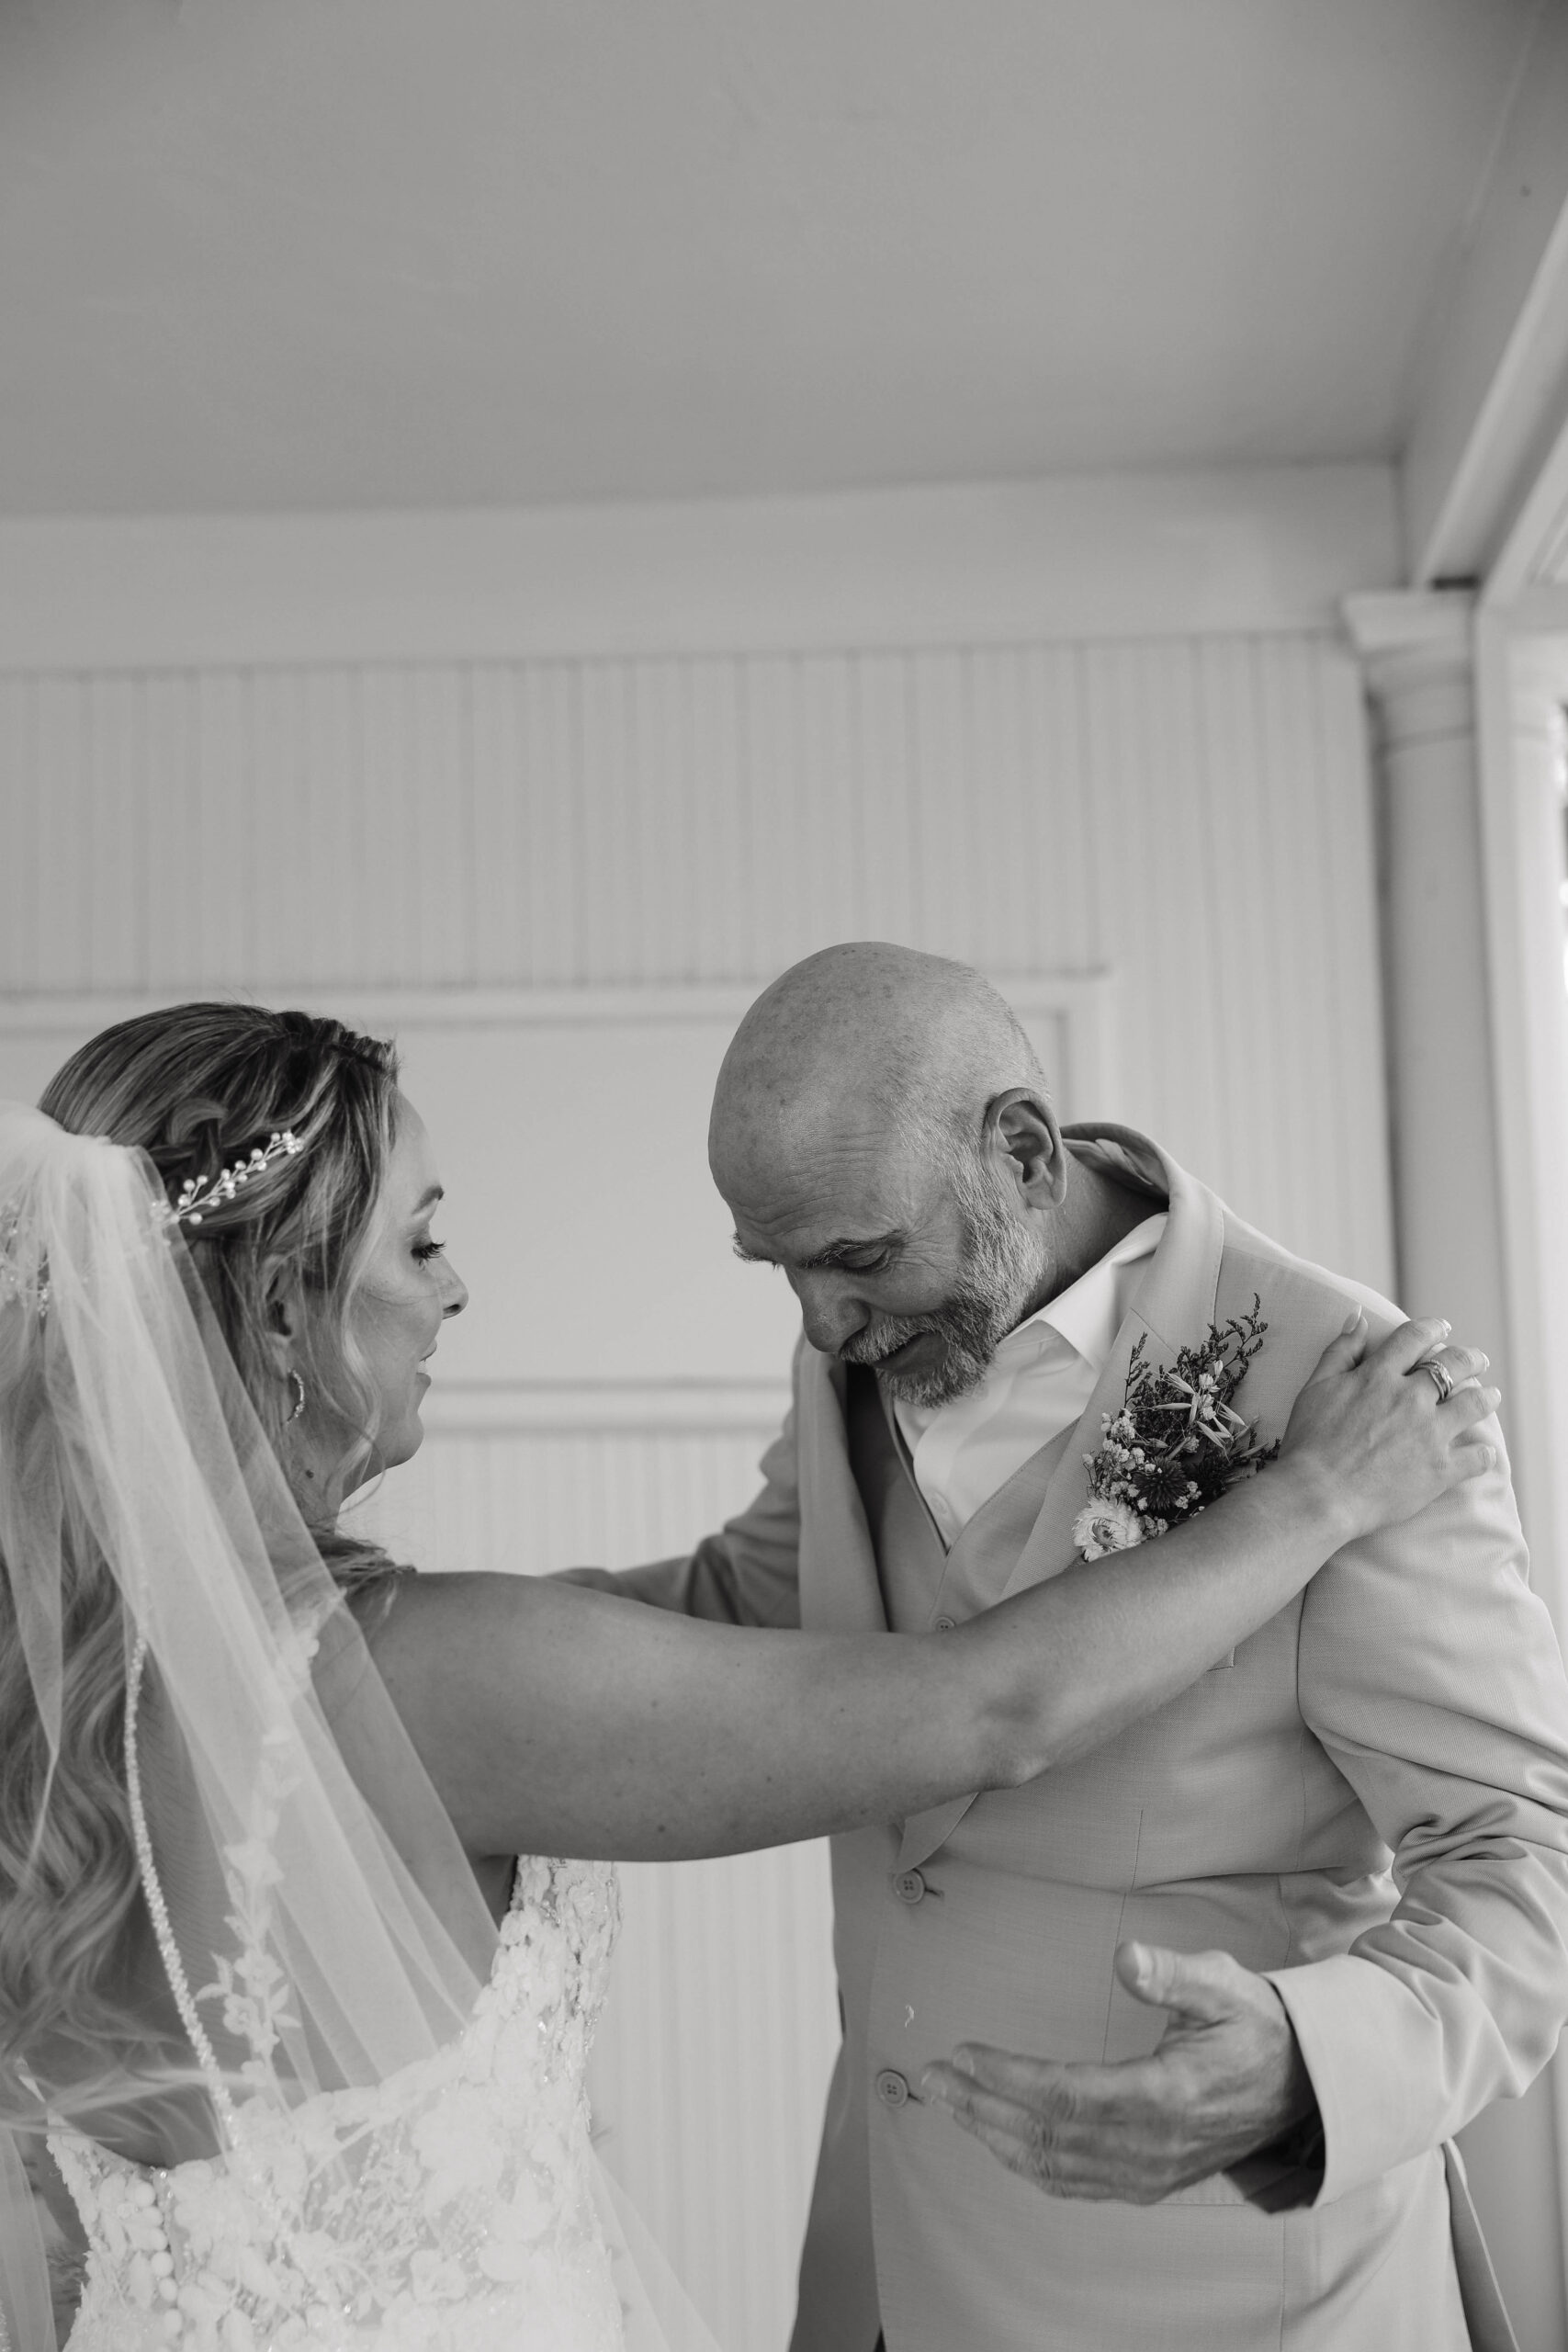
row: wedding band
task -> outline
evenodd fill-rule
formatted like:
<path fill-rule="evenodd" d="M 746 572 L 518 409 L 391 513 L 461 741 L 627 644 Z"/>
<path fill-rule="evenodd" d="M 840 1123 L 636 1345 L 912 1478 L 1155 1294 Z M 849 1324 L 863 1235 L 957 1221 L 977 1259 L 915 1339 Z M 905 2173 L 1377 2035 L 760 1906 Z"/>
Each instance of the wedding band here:
<path fill-rule="evenodd" d="M 1439 1402 L 1447 1402 L 1454 1389 L 1455 1383 L 1452 1375 L 1445 1364 L 1435 1359 L 1422 1359 L 1419 1367 L 1430 1375 L 1438 1392 Z"/>

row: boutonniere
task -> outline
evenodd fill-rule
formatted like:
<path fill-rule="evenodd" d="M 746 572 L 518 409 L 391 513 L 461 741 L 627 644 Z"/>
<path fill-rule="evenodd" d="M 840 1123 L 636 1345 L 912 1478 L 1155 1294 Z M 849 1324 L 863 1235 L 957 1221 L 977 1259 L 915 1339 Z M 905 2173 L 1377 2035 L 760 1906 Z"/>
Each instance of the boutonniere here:
<path fill-rule="evenodd" d="M 1234 1409 L 1233 1400 L 1269 1327 L 1258 1317 L 1259 1297 L 1256 1294 L 1252 1312 L 1210 1328 L 1201 1342 L 1180 1350 L 1173 1366 L 1156 1368 L 1146 1356 L 1146 1333 L 1132 1351 L 1122 1408 L 1102 1418 L 1103 1442 L 1096 1453 L 1085 1454 L 1089 1498 L 1074 1521 L 1073 1540 L 1084 1558 L 1090 1561 L 1165 1533 L 1173 1522 L 1190 1517 L 1231 1486 L 1277 1456 L 1280 1442 L 1259 1448 L 1255 1426 Z"/>

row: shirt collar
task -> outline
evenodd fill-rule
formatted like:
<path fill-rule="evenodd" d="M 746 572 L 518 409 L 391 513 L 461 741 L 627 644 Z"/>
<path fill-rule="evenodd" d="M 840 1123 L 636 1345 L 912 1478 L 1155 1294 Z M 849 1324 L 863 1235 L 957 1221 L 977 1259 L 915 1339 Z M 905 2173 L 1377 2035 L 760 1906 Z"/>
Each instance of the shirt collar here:
<path fill-rule="evenodd" d="M 1019 1326 L 999 1345 L 998 1355 L 1026 1333 L 1031 1337 L 1025 1344 L 1035 1348 L 1052 1332 L 1089 1363 L 1097 1375 L 1111 1357 L 1122 1319 L 1119 1287 L 1114 1279 L 1115 1269 L 1154 1254 L 1167 1223 L 1168 1212 L 1161 1209 L 1134 1227 L 1108 1253 Z"/>

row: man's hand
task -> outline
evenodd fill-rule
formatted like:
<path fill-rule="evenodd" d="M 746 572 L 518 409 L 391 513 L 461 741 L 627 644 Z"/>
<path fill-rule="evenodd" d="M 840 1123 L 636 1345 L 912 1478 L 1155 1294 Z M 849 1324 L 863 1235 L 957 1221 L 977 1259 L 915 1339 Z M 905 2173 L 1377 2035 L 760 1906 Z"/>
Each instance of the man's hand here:
<path fill-rule="evenodd" d="M 1190 1955 L 1130 1943 L 1118 1948 L 1115 1965 L 1122 1983 L 1140 2000 L 1172 2013 L 1154 2055 L 1114 2064 L 1062 2064 L 968 2044 L 926 2071 L 920 2085 L 925 2097 L 987 2144 L 1004 2165 L 1053 2196 L 1152 2204 L 1186 2186 L 1232 2166 L 1315 2113 L 1312 2086 L 1283 2004 L 1271 1984 L 1219 1951 Z"/>

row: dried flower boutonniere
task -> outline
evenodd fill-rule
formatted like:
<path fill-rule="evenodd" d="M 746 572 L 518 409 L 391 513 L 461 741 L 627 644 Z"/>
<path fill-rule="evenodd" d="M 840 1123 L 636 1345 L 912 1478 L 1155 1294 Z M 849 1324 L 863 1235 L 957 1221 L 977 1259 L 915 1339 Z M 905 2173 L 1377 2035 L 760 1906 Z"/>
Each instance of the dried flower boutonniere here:
<path fill-rule="evenodd" d="M 1255 1295 L 1253 1311 L 1215 1328 L 1195 1347 L 1182 1348 L 1171 1367 L 1156 1367 L 1147 1360 L 1145 1334 L 1133 1349 L 1122 1408 L 1102 1417 L 1103 1442 L 1096 1453 L 1085 1455 L 1090 1497 L 1075 1521 L 1072 1539 L 1087 1561 L 1165 1533 L 1173 1522 L 1192 1516 L 1235 1482 L 1277 1457 L 1280 1443 L 1258 1447 L 1256 1428 L 1234 1409 L 1233 1400 L 1268 1327 L 1258 1317 L 1259 1298 Z"/>

